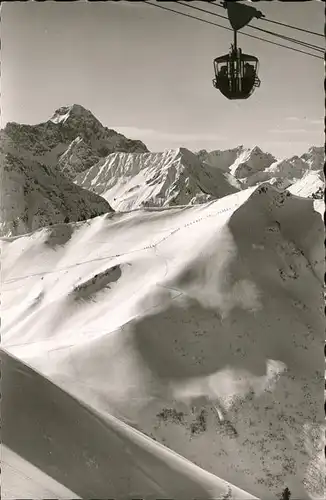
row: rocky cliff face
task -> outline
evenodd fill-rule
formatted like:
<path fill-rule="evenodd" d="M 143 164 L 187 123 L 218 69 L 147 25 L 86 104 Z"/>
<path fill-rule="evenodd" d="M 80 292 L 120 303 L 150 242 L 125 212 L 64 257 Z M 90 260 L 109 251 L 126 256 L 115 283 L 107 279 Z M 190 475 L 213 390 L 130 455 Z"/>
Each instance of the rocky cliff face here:
<path fill-rule="evenodd" d="M 60 172 L 31 158 L 22 156 L 13 149 L 9 152 L 5 147 L 0 153 L 1 173 L 0 235 L 9 237 L 20 235 L 42 227 L 65 222 L 84 220 L 112 211 L 111 206 L 101 197 L 76 185 L 68 179 Z"/>
<path fill-rule="evenodd" d="M 87 169 L 102 157 L 116 151 L 127 152 L 148 152 L 147 148 L 141 141 L 131 140 L 113 130 L 103 126 L 90 111 L 79 105 L 75 105 L 58 108 L 50 119 L 45 122 L 34 125 L 29 125 L 13 123 L 8 123 L 3 131 L 20 151 L 31 154 L 38 160 L 51 166 L 56 166 L 71 178 L 83 169 Z M 76 171 L 76 155 L 79 159 L 78 167 Z"/>
<path fill-rule="evenodd" d="M 8 123 L 0 133 L 1 175 L 1 236 L 14 236 L 32 231 L 46 225 L 72 221 L 84 220 L 113 210 L 110 204 L 101 197 L 74 184 L 72 180 L 75 176 L 99 162 L 101 158 L 115 151 L 132 152 L 148 152 L 146 146 L 140 141 L 133 141 L 116 132 L 105 127 L 94 117 L 92 113 L 81 106 L 75 105 L 59 108 L 48 121 L 34 125 Z"/>

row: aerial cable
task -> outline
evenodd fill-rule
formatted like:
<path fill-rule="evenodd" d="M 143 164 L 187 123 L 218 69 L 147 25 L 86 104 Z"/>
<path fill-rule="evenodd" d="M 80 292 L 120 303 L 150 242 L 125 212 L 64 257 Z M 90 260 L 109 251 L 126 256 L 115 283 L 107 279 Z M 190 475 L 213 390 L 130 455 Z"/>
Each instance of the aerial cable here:
<path fill-rule="evenodd" d="M 233 29 L 218 24 L 204 19 L 199 18 L 195 16 L 172 9 L 168 7 L 157 4 L 151 3 L 145 0 L 139 0 L 147 5 L 169 11 L 179 15 L 183 16 L 200 21 L 207 24 L 219 27 L 226 30 L 233 32 Z M 245 33 L 242 33 L 242 35 L 262 41 L 277 46 L 313 57 L 322 60 L 325 58 L 293 47 L 291 47 L 281 44 L 253 35 Z M 215 4 L 210 4 L 213 5 Z"/>
<path fill-rule="evenodd" d="M 251 26 L 247 26 L 248 28 L 263 32 L 283 39 L 306 47 L 312 49 L 325 53 L 323 48 L 312 43 L 300 40 L 277 33 L 257 27 Z M 217 14 L 198 7 L 192 6 L 182 2 L 177 1 L 178 4 L 212 15 L 229 21 L 228 17 Z M 261 15 L 258 19 L 264 19 Z"/>
<path fill-rule="evenodd" d="M 258 27 L 250 26 L 246 26 L 247 28 L 252 29 L 259 31 L 281 38 L 285 40 L 305 47 L 311 49 L 324 53 L 324 49 L 322 47 L 300 40 L 267 30 Z M 206 13 L 226 20 L 230 20 L 226 16 L 220 15 L 210 11 L 194 6 L 188 4 L 180 1 L 176 1 L 175 3 L 201 12 Z"/>
<path fill-rule="evenodd" d="M 324 35 L 316 32 L 312 32 L 312 31 L 290 25 L 287 25 L 284 23 L 279 22 L 265 18 L 265 19 L 262 20 L 268 22 L 275 24 L 287 27 L 293 29 L 303 32 L 313 35 L 321 37 L 325 38 L 324 37 Z"/>
<path fill-rule="evenodd" d="M 263 21 L 267 22 L 286 27 L 292 29 L 307 33 L 313 35 L 321 37 L 325 38 L 324 37 L 324 35 L 319 33 L 304 29 L 296 26 L 290 25 L 280 22 L 266 18 L 262 18 Z M 224 9 L 224 7 L 222 5 L 214 3 L 215 2 L 210 2 L 208 3 L 214 7 Z"/>
<path fill-rule="evenodd" d="M 257 30 L 280 38 L 305 47 L 323 53 L 326 51 L 321 47 L 302 40 L 300 40 L 277 33 L 267 30 L 258 27 L 248 26 L 248 28 L 255 29 Z"/>

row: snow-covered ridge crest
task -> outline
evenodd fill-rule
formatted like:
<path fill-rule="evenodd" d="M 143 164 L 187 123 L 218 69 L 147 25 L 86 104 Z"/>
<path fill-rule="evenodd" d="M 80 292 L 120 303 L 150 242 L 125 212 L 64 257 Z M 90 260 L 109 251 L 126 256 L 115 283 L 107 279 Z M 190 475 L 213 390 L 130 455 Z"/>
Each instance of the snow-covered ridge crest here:
<path fill-rule="evenodd" d="M 322 148 L 312 147 L 302 156 L 279 160 L 269 153 L 264 152 L 257 146 L 248 149 L 242 145 L 229 150 L 208 152 L 203 150 L 195 154 L 185 148 L 155 153 L 150 153 L 141 141 L 133 141 L 104 126 L 91 112 L 80 105 L 75 104 L 57 109 L 48 121 L 35 125 L 22 125 L 9 122 L 0 134 L 1 145 L 5 144 L 7 150 L 22 163 L 33 162 L 48 166 L 53 172 L 61 171 L 70 181 L 104 197 L 114 209 L 125 211 L 146 207 L 158 207 L 204 203 L 233 193 L 241 189 L 267 182 L 282 189 L 287 188 L 304 178 L 306 173 L 312 171 L 321 172 L 324 155 Z M 309 189 L 300 189 L 301 194 L 308 193 L 309 197 L 320 197 L 321 181 L 313 183 L 310 176 Z"/>
<path fill-rule="evenodd" d="M 222 151 L 217 150 L 209 152 L 203 150 L 197 153 L 198 156 L 203 163 L 230 173 L 237 178 L 243 187 L 247 187 L 257 185 L 263 182 L 268 182 L 276 186 L 285 189 L 301 179 L 310 171 L 317 171 L 321 176 L 324 163 L 324 151 L 322 147 L 313 146 L 305 153 L 300 157 L 296 155 L 292 157 L 288 158 L 277 159 L 269 153 L 265 153 L 257 146 L 253 148 L 244 148 L 244 145 L 233 149 Z"/>
<path fill-rule="evenodd" d="M 62 123 L 66 121 L 74 115 L 76 117 L 82 117 L 85 119 L 89 118 L 93 121 L 95 117 L 94 117 L 90 111 L 86 109 L 82 106 L 77 104 L 71 104 L 73 105 L 65 106 L 61 107 L 56 110 L 50 119 L 54 123 Z"/>
<path fill-rule="evenodd" d="M 307 171 L 302 178 L 291 185 L 288 189 L 291 193 L 298 196 L 311 198 L 323 200 L 324 198 L 325 183 L 325 179 L 323 175 L 319 172 L 315 170 Z"/>
<path fill-rule="evenodd" d="M 229 483 L 205 471 L 176 453 L 113 416 L 99 411 L 72 396 L 18 359 L 3 350 L 1 354 L 2 384 L 6 394 L 6 413 L 4 435 L 5 445 L 2 449 L 2 458 L 5 465 L 2 469 L 2 496 L 5 500 L 24 497 L 21 493 L 30 492 L 29 498 L 109 498 L 129 499 L 141 496 L 147 499 L 162 498 L 162 491 L 165 498 L 227 498 L 231 494 L 239 500 L 257 499 Z M 49 453 L 50 443 L 55 443 L 56 453 Z M 20 391 L 12 391 L 12 387 L 19 387 Z M 51 473 L 55 466 L 55 474 Z"/>
<path fill-rule="evenodd" d="M 221 197 L 235 192 L 239 189 L 228 178 L 222 171 L 217 170 L 213 171 L 208 165 L 205 169 L 197 156 L 185 148 L 180 148 L 176 150 L 167 150 L 161 153 L 152 153 L 132 154 L 114 153 L 101 160 L 89 170 L 76 176 L 75 181 L 78 185 L 94 191 L 107 199 L 115 210 L 128 210 L 138 208 L 142 206 L 156 206 L 185 205 L 196 202 L 200 196 L 202 201 Z"/>
<path fill-rule="evenodd" d="M 324 473 L 323 442 L 325 423 L 320 399 L 323 389 L 324 366 L 320 354 L 324 341 L 324 307 L 322 291 L 324 264 L 324 230 L 321 218 L 313 209 L 313 201 L 291 195 L 266 184 L 246 189 L 203 205 L 162 210 L 144 210 L 98 217 L 87 222 L 60 227 L 48 227 L 12 241 L 2 241 L 2 341 L 5 348 L 39 370 L 72 394 L 99 410 L 108 412 L 208 471 L 259 498 L 279 498 L 287 484 L 296 499 L 323 498 Z"/>
<path fill-rule="evenodd" d="M 264 153 L 259 147 L 249 148 L 239 147 L 230 150 L 208 153 L 204 151 L 195 154 L 185 148 L 180 148 L 176 150 L 167 150 L 161 153 L 128 154 L 118 153 L 111 154 L 104 158 L 88 170 L 81 173 L 74 178 L 76 183 L 101 195 L 110 202 L 115 209 L 124 211 L 139 208 L 143 206 L 161 206 L 203 203 L 215 198 L 220 198 L 238 190 L 266 182 L 283 189 L 288 187 L 303 177 L 305 173 L 313 167 L 302 158 L 295 156 L 288 159 L 278 160 L 269 153 Z"/>
<path fill-rule="evenodd" d="M 242 145 L 235 148 L 226 150 L 218 150 L 210 151 L 202 150 L 197 153 L 197 155 L 203 163 L 207 164 L 213 167 L 217 167 L 223 170 L 231 173 L 238 178 L 243 178 L 254 173 L 258 170 L 263 170 L 272 164 L 276 159 L 272 154 L 263 152 L 258 146 L 251 148 L 246 148 Z"/>

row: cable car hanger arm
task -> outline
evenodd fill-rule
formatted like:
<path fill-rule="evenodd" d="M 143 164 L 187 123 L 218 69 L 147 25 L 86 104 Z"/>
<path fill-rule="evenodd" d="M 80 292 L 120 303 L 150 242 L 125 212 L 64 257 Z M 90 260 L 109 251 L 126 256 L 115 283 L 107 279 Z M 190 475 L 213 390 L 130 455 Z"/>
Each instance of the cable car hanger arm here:
<path fill-rule="evenodd" d="M 249 29 L 260 31 L 267 34 L 277 37 L 295 44 L 300 45 L 309 49 L 315 50 L 319 52 L 324 53 L 324 49 L 322 47 L 300 40 L 267 30 L 260 28 L 256 26 L 249 26 L 245 26 Z M 228 20 L 228 17 L 214 13 L 209 10 L 203 9 L 178 0 L 174 2 L 185 7 L 217 17 Z M 215 4 L 212 4 L 214 7 L 219 6 Z M 242 33 L 245 34 L 247 33 Z"/>
<path fill-rule="evenodd" d="M 147 5 L 174 13 L 183 16 L 220 28 L 225 30 L 232 31 L 232 28 L 227 27 L 204 19 L 199 18 L 195 16 L 175 10 L 157 3 L 152 3 L 147 0 L 138 0 L 146 5 Z M 325 58 L 305 51 L 300 50 L 296 48 L 274 42 L 248 33 L 243 33 L 243 36 L 246 36 L 255 39 L 277 46 L 313 57 L 322 60 Z"/>

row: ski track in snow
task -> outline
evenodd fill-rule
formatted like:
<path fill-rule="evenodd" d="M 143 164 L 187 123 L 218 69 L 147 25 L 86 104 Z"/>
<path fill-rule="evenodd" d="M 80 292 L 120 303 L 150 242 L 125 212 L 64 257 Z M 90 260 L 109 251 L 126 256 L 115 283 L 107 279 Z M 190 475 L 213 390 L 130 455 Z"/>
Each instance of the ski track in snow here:
<path fill-rule="evenodd" d="M 5 204 L 2 208 L 2 335 L 5 385 L 19 379 L 4 408 L 4 499 L 47 496 L 91 498 L 114 496 L 121 500 L 142 497 L 151 500 L 158 497 L 191 498 L 195 491 L 199 498 L 279 498 L 287 485 L 296 499 L 309 500 L 324 499 L 323 435 L 326 427 L 320 402 L 325 367 L 317 361 L 324 341 L 323 283 L 324 263 L 323 232 L 323 148 L 312 147 L 303 156 L 279 160 L 256 147 L 193 153 L 185 149 L 150 154 L 143 142 L 130 140 L 103 125 L 82 105 L 60 107 L 47 122 L 33 126 L 9 123 L 1 134 L 2 176 Z M 58 417 L 58 422 L 46 414 L 46 401 Z M 60 449 L 64 454 L 52 464 L 51 455 Z M 58 445 L 44 454 L 52 438 Z M 28 447 L 16 429 L 24 429 Z M 33 196 L 29 198 L 25 186 L 32 186 Z M 111 463 L 111 449 L 119 459 Z M 22 398 L 16 388 L 24 387 Z M 43 418 L 40 433 L 38 417 Z M 69 213 L 70 224 L 63 223 Z M 96 442 L 88 435 L 90 428 Z"/>
<path fill-rule="evenodd" d="M 232 211 L 240 205 L 235 204 L 234 206 L 223 209 L 211 214 L 193 220 L 183 225 L 178 227 L 172 231 L 166 236 L 155 242 L 138 249 L 123 253 L 119 254 L 104 256 L 81 262 L 77 262 L 67 267 L 46 272 L 29 274 L 24 276 L 19 277 L 4 281 L 4 284 L 11 283 L 25 279 L 30 277 L 41 276 L 48 274 L 52 274 L 56 273 L 63 272 L 71 268 L 93 262 L 112 259 L 128 255 L 146 250 L 153 249 L 157 248 L 161 243 L 167 240 L 172 236 L 181 230 L 209 218 L 214 217 L 223 213 Z"/>
<path fill-rule="evenodd" d="M 258 436 L 252 436 L 253 443 L 268 430 L 258 417 L 264 405 L 271 406 L 271 425 L 275 426 L 276 414 L 275 401 L 280 401 L 287 419 L 294 413 L 286 407 L 300 397 L 298 390 L 305 381 L 292 382 L 291 357 L 284 360 L 270 353 L 260 368 L 250 370 L 228 366 L 227 361 L 208 375 L 190 376 L 179 382 L 172 377 L 166 383 L 151 372 L 150 359 L 141 360 L 134 344 L 140 341 L 132 333 L 138 322 L 145 325 L 157 317 L 156 329 L 160 330 L 165 323 L 166 333 L 176 328 L 179 336 L 171 362 L 171 374 L 176 368 L 176 359 L 187 359 L 187 370 L 195 373 L 201 356 L 209 363 L 212 347 L 192 360 L 189 352 L 199 345 L 192 332 L 196 323 L 203 349 L 212 334 L 203 334 L 215 324 L 218 332 L 220 327 L 230 334 L 238 321 L 249 322 L 248 331 L 241 334 L 245 339 L 260 317 L 267 319 L 268 314 L 283 314 L 284 329 L 288 318 L 296 319 L 292 313 L 261 312 L 261 301 L 255 290 L 257 276 L 253 278 L 241 265 L 236 273 L 238 284 L 221 293 L 209 288 L 214 283 L 229 287 L 223 266 L 228 267 L 234 260 L 233 239 L 227 236 L 235 220 L 250 220 L 260 205 L 275 207 L 261 212 L 258 220 L 273 219 L 295 203 L 304 203 L 302 223 L 318 226 L 321 217 L 313 211 L 313 204 L 292 196 L 286 197 L 283 207 L 274 188 L 258 196 L 256 188 L 250 188 L 220 200 L 195 207 L 153 211 L 137 211 L 127 214 L 98 217 L 88 222 L 71 225 L 73 232 L 69 240 L 53 248 L 45 245 L 55 228 L 46 228 L 19 238 L 7 239 L 2 242 L 4 259 L 3 308 L 3 344 L 5 348 L 32 364 L 65 388 L 93 406 L 109 412 L 176 451 L 191 461 L 256 496 L 262 496 L 267 487 L 282 490 L 281 470 L 270 472 L 271 463 L 263 467 L 261 483 L 257 483 L 249 469 L 263 466 L 255 461 L 246 445 L 244 427 L 252 420 Z M 87 286 L 92 294 L 92 281 L 117 267 L 121 276 L 104 291 L 100 290 L 90 302 L 76 303 L 80 287 Z M 299 257 L 301 264 L 296 264 L 291 252 L 298 252 L 293 242 L 288 259 L 305 273 L 305 284 L 309 291 L 317 275 L 307 253 Z M 311 298 L 290 280 L 285 282 L 284 302 L 290 306 L 288 293 L 292 294 L 307 307 L 316 307 L 316 291 Z M 248 235 L 258 266 L 260 257 L 268 258 L 266 243 L 260 243 L 259 221 L 256 237 L 252 226 Z M 156 416 L 164 407 L 171 408 L 183 415 L 180 426 L 168 422 L 159 424 Z M 289 475 L 283 480 L 302 498 L 311 498 L 300 482 Z M 201 410 L 206 417 L 208 431 L 188 439 L 189 429 L 200 429 L 199 420 Z M 287 225 L 280 232 L 275 224 L 269 241 L 288 241 Z M 109 372 L 101 375 L 102 363 L 98 356 L 112 350 Z M 301 455 L 288 443 L 290 462 L 292 452 L 298 461 L 298 474 L 302 479 Z M 301 370 L 313 369 L 298 347 Z M 235 458 L 241 449 L 248 469 L 247 474 Z M 269 285 L 281 291 L 283 286 L 275 277 L 268 277 Z M 237 222 L 235 228 L 239 245 L 242 240 L 243 222 Z M 213 414 L 226 436 L 211 434 L 215 425 Z M 20 274 L 28 265 L 41 266 L 42 271 Z M 214 251 L 220 247 L 220 265 L 212 267 Z M 254 410 L 246 400 L 252 390 L 258 405 Z M 163 357 L 170 344 L 158 344 L 157 348 Z M 311 327 L 318 337 L 319 320 L 316 316 Z M 106 252 L 105 247 L 126 249 L 121 252 Z M 208 266 L 207 276 L 201 274 L 202 262 Z M 290 387 L 294 400 L 283 398 Z M 297 435 L 284 424 L 290 439 Z M 302 309 L 303 321 L 313 319 Z M 276 450 L 269 443 L 271 456 L 275 456 Z M 205 308 L 198 311 L 193 299 Z M 229 349 L 226 344 L 220 346 L 221 353 Z M 82 258 L 91 251 L 96 257 Z M 229 387 L 227 396 L 222 390 L 222 386 Z M 227 474 L 226 465 L 235 462 Z M 215 454 L 222 446 L 217 463 Z M 183 344 L 188 331 L 187 348 Z M 232 439 L 240 440 L 235 448 Z M 244 315 L 242 320 L 236 320 L 238 314 Z M 315 389 L 309 386 L 313 399 Z M 243 414 L 243 424 L 237 416 Z"/>

